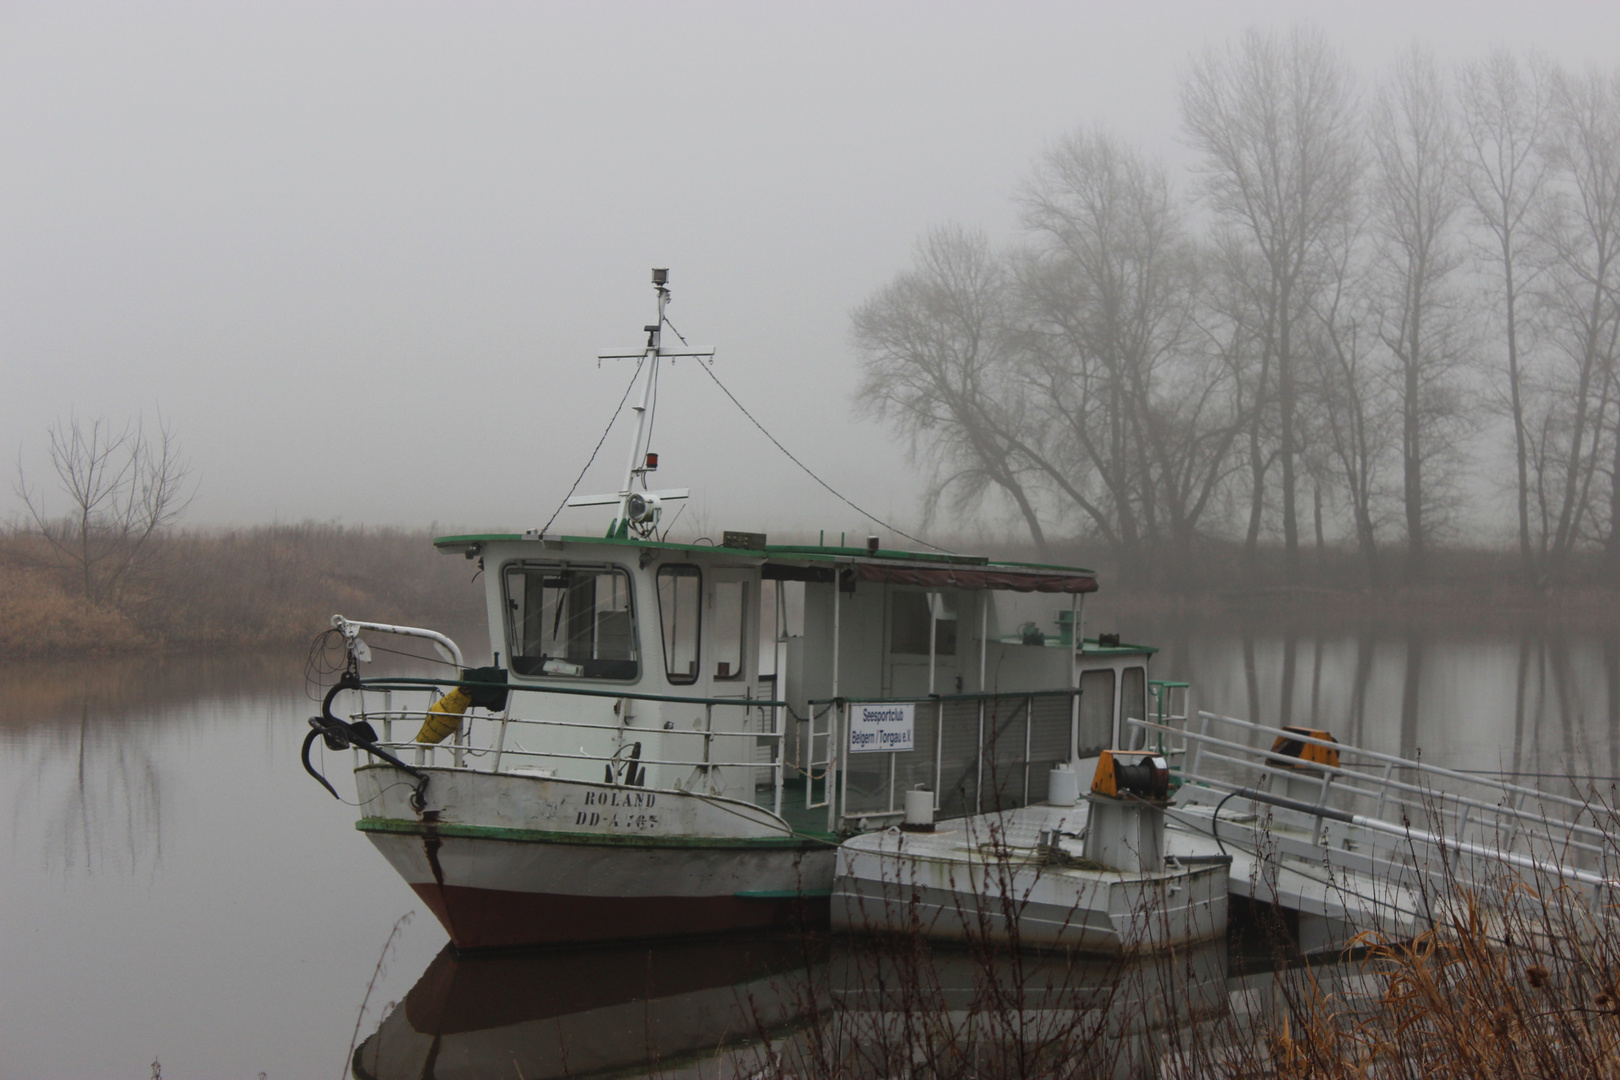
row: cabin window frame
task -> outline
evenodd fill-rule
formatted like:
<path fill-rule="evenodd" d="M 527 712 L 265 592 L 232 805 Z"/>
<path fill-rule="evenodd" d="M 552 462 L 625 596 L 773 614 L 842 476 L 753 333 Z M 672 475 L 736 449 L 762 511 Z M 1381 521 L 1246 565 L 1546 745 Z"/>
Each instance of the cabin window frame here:
<path fill-rule="evenodd" d="M 520 559 L 507 562 L 501 568 L 502 613 L 507 649 L 508 668 L 515 677 L 530 679 L 557 679 L 628 684 L 639 682 L 643 674 L 642 651 L 640 647 L 634 572 L 625 565 L 607 562 L 573 562 L 565 560 L 532 560 Z M 535 573 L 591 573 L 599 576 L 610 575 L 620 580 L 625 590 L 625 609 L 629 617 L 628 639 L 630 656 L 626 658 L 608 658 L 634 664 L 634 673 L 629 675 L 585 674 L 576 675 L 554 672 L 521 670 L 523 661 L 543 657 L 530 657 L 525 651 L 521 624 L 526 595 L 514 596 L 511 588 L 514 576 Z M 582 661 L 563 656 L 543 658 L 575 663 Z M 593 619 L 593 636 L 601 629 L 599 622 Z"/>
<path fill-rule="evenodd" d="M 926 658 L 930 656 L 930 632 L 933 632 L 934 657 L 943 660 L 956 661 L 961 642 L 960 625 L 957 618 L 944 619 L 936 616 L 934 595 L 941 596 L 941 607 L 954 607 L 954 598 L 943 590 L 920 587 L 891 588 L 885 600 L 884 648 L 887 657 Z M 902 625 L 902 616 L 915 616 L 916 612 L 897 611 L 901 607 L 912 607 L 910 597 L 918 598 L 922 605 L 922 617 L 915 620 L 915 625 Z M 896 638 L 903 636 L 900 645 L 917 645 L 916 649 L 898 648 Z M 914 634 L 918 640 L 910 640 Z"/>
<path fill-rule="evenodd" d="M 1119 743 L 1129 744 L 1128 749 L 1135 751 L 1145 749 L 1148 743 L 1148 730 L 1139 727 L 1127 731 L 1125 726 L 1129 717 L 1126 698 L 1131 689 L 1127 684 L 1134 680 L 1139 680 L 1140 700 L 1142 715 L 1139 719 L 1146 721 L 1152 719 L 1148 714 L 1151 707 L 1147 675 L 1147 666 L 1145 661 L 1141 663 L 1128 663 L 1120 666 L 1118 682 L 1119 706 L 1117 712 L 1117 723 L 1120 729 Z"/>
<path fill-rule="evenodd" d="M 1075 685 L 1079 692 L 1079 703 L 1075 741 L 1077 754 L 1089 757 L 1101 750 L 1117 748 L 1119 716 L 1117 706 L 1117 698 L 1120 676 L 1115 666 L 1081 668 Z M 1099 719 L 1092 710 L 1101 711 L 1095 703 L 1088 708 L 1088 681 L 1093 683 L 1092 702 L 1103 701 L 1107 712 L 1106 732 L 1100 747 L 1084 741 L 1081 736 L 1087 727 L 1087 721 Z M 1107 689 L 1101 692 L 1094 686 L 1106 676 Z"/>
<path fill-rule="evenodd" d="M 659 564 L 654 576 L 654 588 L 659 610 L 659 633 L 663 656 L 666 681 L 671 685 L 683 686 L 695 684 L 702 677 L 703 643 L 704 576 L 702 566 L 696 563 L 670 563 Z M 672 667 L 671 643 L 672 635 L 666 620 L 664 592 L 662 581 L 667 573 L 674 578 L 696 576 L 697 586 L 694 607 L 697 622 L 692 632 L 693 651 L 690 672 L 677 674 Z"/>
<path fill-rule="evenodd" d="M 714 616 L 711 626 L 714 670 L 711 677 L 718 682 L 731 682 L 744 680 L 749 668 L 750 607 L 751 579 L 745 576 L 716 573 L 709 583 L 712 600 L 711 606 Z M 719 637 L 722 623 L 720 597 L 722 587 L 734 585 L 739 589 L 736 635 L 734 642 L 737 660 L 735 669 L 726 674 L 719 673 L 719 665 L 723 655 L 730 655 L 732 642 L 722 642 Z M 754 636 L 758 635 L 759 626 L 756 618 L 752 628 Z"/>

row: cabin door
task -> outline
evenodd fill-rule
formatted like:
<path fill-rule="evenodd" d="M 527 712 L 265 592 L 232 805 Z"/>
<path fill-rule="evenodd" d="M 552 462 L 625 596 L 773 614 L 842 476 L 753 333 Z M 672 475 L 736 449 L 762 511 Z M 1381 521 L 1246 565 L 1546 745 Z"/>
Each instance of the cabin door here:
<path fill-rule="evenodd" d="M 886 697 L 920 699 L 932 693 L 948 694 L 957 692 L 960 670 L 957 645 L 956 595 L 954 591 L 931 591 L 890 586 L 887 600 L 884 693 Z"/>
<path fill-rule="evenodd" d="M 718 699 L 754 699 L 770 696 L 758 679 L 760 581 L 756 572 L 744 569 L 715 568 L 708 573 L 705 621 L 707 642 L 703 667 L 709 695 Z M 758 767 L 738 769 L 733 765 L 717 769 L 711 777 L 711 789 L 747 800 L 771 788 L 773 774 L 768 767 L 772 760 L 774 744 L 770 739 L 721 739 L 714 750 L 718 759 L 734 763 L 749 762 Z M 712 711 L 715 730 L 769 732 L 774 724 L 770 710 L 751 706 L 746 708 L 721 707 Z"/>

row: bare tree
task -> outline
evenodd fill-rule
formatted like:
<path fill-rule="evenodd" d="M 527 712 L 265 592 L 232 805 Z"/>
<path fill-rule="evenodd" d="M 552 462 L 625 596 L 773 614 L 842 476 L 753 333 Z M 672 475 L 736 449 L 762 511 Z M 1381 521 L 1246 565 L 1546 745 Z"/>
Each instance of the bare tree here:
<path fill-rule="evenodd" d="M 1377 296 L 1379 334 L 1394 359 L 1394 385 L 1401 416 L 1401 472 L 1409 580 L 1424 577 L 1437 514 L 1444 505 L 1443 466 L 1458 456 L 1454 430 L 1461 414 L 1455 375 L 1462 358 L 1462 332 L 1451 280 L 1460 263 L 1453 227 L 1462 206 L 1456 130 L 1440 74 L 1431 57 L 1414 48 L 1401 57 L 1373 104 L 1370 127 L 1375 163 L 1369 185 L 1369 209 L 1376 253 L 1374 287 Z"/>
<path fill-rule="evenodd" d="M 1542 152 L 1550 117 L 1550 94 L 1543 64 L 1532 65 L 1528 76 L 1512 54 L 1504 50 L 1462 69 L 1458 82 L 1463 128 L 1463 184 L 1476 219 L 1490 236 L 1490 257 L 1500 275 L 1501 317 L 1506 349 L 1506 410 L 1514 428 L 1515 444 L 1517 526 L 1522 570 L 1527 582 L 1538 578 L 1531 530 L 1530 437 L 1523 340 L 1521 334 L 1521 295 L 1527 283 L 1526 247 L 1534 214 L 1539 212 L 1548 174 L 1548 160 Z"/>
<path fill-rule="evenodd" d="M 878 416 L 896 418 L 915 455 L 928 457 L 935 467 L 927 504 L 931 515 L 942 498 L 953 498 L 958 506 L 974 503 L 988 490 L 998 490 L 1013 502 L 1043 556 L 1048 545 L 1031 485 L 1036 471 L 1024 454 L 1025 412 L 1007 352 L 1008 276 L 983 235 L 953 226 L 930 231 L 917 245 L 913 269 L 902 273 L 853 313 L 853 338 L 863 357 L 864 376 L 856 397 L 863 408 Z"/>
<path fill-rule="evenodd" d="M 1334 475 L 1334 489 L 1342 491 L 1350 513 L 1352 529 L 1369 584 L 1378 585 L 1381 579 L 1377 535 L 1382 519 L 1386 487 L 1384 477 L 1401 424 L 1399 407 L 1390 401 L 1390 385 L 1378 369 L 1373 355 L 1377 337 L 1373 330 L 1377 324 L 1363 260 L 1357 257 L 1356 227 L 1347 223 L 1348 236 L 1338 247 L 1330 287 L 1323 290 L 1314 309 L 1318 319 L 1309 337 L 1316 368 L 1314 422 L 1330 461 L 1324 468 Z"/>
<path fill-rule="evenodd" d="M 149 435 L 139 419 L 117 430 L 106 417 L 85 422 L 74 416 L 50 426 L 47 452 L 58 490 L 67 497 L 68 509 L 53 517 L 43 492 L 29 483 L 19 455 L 16 490 L 23 502 L 33 529 L 41 536 L 59 564 L 71 570 L 86 599 L 96 603 L 110 602 L 149 552 L 151 539 L 183 514 L 195 492 L 191 466 L 181 453 L 173 428 L 160 417 L 155 435 Z"/>
<path fill-rule="evenodd" d="M 1209 350 L 1194 317 L 1202 265 L 1197 251 L 1183 233 L 1164 169 L 1101 132 L 1083 132 L 1064 140 L 1047 153 L 1023 193 L 1024 219 L 1037 245 L 1020 264 L 1019 285 L 1031 338 L 1024 370 L 1032 401 L 1042 417 L 1042 444 L 1025 452 L 1049 477 L 1049 487 L 1067 498 L 1114 548 L 1127 577 L 1139 578 L 1161 562 L 1164 544 L 1186 554 L 1223 473 L 1238 428 L 1230 418 L 1229 370 Z"/>
<path fill-rule="evenodd" d="M 1553 116 L 1547 149 L 1554 172 L 1550 200 L 1537 228 L 1544 269 L 1536 291 L 1541 325 L 1558 363 L 1550 376 L 1536 464 L 1547 474 L 1537 478 L 1543 509 L 1543 543 L 1554 578 L 1567 575 L 1570 556 L 1584 537 L 1607 546 L 1611 557 L 1619 561 L 1620 469 L 1620 387 L 1617 383 L 1617 345 L 1620 341 L 1620 74 L 1592 71 L 1579 75 L 1555 71 Z M 1603 513 L 1592 501 L 1601 494 L 1608 495 L 1608 513 Z M 1605 466 L 1609 491 L 1601 492 Z"/>
<path fill-rule="evenodd" d="M 1297 580 L 1299 563 L 1296 471 L 1299 449 L 1299 372 L 1302 331 L 1319 274 L 1323 246 L 1339 234 L 1338 223 L 1351 210 L 1360 169 L 1358 125 L 1349 72 L 1317 32 L 1298 28 L 1283 37 L 1250 30 L 1234 47 L 1210 52 L 1194 60 L 1179 90 L 1184 126 L 1203 156 L 1203 194 L 1217 217 L 1254 247 L 1266 272 L 1257 294 L 1266 366 L 1274 367 L 1285 556 L 1289 580 Z M 1252 557 L 1258 534 L 1262 494 L 1253 492 L 1247 549 Z M 1264 481 L 1259 473 L 1250 478 L 1257 489 Z"/>

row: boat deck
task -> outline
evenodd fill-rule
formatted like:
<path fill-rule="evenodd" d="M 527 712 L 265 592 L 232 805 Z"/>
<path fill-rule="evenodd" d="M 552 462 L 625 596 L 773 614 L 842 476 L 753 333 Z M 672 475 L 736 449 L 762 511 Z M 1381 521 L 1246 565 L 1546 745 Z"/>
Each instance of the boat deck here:
<path fill-rule="evenodd" d="M 1084 859 L 1081 838 L 1088 807 L 1040 805 L 940 822 L 934 832 L 904 832 L 896 828 L 855 836 L 841 845 L 833 885 L 832 919 L 835 927 L 862 932 L 915 931 L 945 940 L 1004 940 L 1109 955 L 1189 944 L 1221 937 L 1226 926 L 1228 864 L 1220 855 L 1172 862 L 1157 871 L 1134 873 L 1110 869 Z"/>

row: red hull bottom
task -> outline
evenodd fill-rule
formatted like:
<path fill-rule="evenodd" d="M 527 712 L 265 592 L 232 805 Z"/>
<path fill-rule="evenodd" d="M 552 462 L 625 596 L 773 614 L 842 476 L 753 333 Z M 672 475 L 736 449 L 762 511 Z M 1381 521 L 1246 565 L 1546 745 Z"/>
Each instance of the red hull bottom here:
<path fill-rule="evenodd" d="M 826 926 L 830 901 L 824 897 L 612 897 L 530 893 L 441 885 L 429 882 L 411 886 L 444 926 L 458 950 L 616 941 L 703 934 L 737 930 Z"/>

